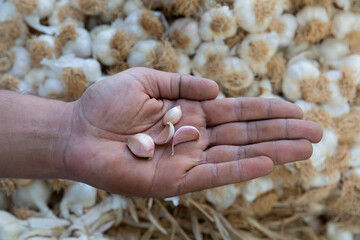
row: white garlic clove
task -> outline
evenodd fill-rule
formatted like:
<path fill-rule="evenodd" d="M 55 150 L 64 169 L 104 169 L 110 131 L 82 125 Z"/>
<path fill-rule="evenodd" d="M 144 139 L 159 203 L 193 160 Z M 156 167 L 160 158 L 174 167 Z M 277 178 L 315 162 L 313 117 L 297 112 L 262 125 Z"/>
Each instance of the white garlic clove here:
<path fill-rule="evenodd" d="M 155 146 L 153 139 L 148 135 L 143 133 L 139 133 L 129 138 L 128 141 L 127 145 L 131 151 L 132 153 L 138 157 L 151 158 L 154 156 Z"/>
<path fill-rule="evenodd" d="M 155 144 L 160 145 L 162 145 L 168 143 L 172 138 L 175 132 L 175 129 L 172 123 L 170 122 L 168 122 L 164 129 L 156 136 L 153 139 Z"/>
<path fill-rule="evenodd" d="M 198 129 L 192 126 L 182 126 L 176 131 L 173 138 L 172 147 L 172 155 L 174 155 L 174 146 L 181 143 L 191 141 L 197 141 L 200 137 L 200 133 Z"/>
<path fill-rule="evenodd" d="M 172 123 L 174 125 L 179 122 L 182 116 L 181 106 L 177 106 L 172 108 L 171 108 L 164 116 L 162 121 L 164 125 L 167 125 L 168 122 Z"/>

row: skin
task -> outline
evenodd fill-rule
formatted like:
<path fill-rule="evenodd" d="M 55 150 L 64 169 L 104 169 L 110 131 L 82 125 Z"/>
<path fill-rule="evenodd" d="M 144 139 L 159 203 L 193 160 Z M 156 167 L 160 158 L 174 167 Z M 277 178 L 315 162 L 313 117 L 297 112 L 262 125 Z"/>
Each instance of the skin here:
<path fill-rule="evenodd" d="M 269 174 L 276 165 L 307 159 L 312 155 L 312 143 L 320 142 L 322 135 L 322 129 L 317 123 L 302 120 L 302 110 L 294 104 L 282 100 L 253 98 L 237 98 L 215 99 L 219 91 L 217 85 L 213 81 L 191 76 L 168 73 L 142 68 L 133 68 L 96 83 L 89 87 L 79 100 L 69 103 L 44 99 L 0 90 L 0 122 L 0 177 L 29 178 L 60 178 L 78 181 L 115 193 L 135 196 L 168 197 L 228 184 L 241 182 Z M 163 129 L 162 118 L 169 109 L 180 104 L 183 114 L 182 119 L 175 125 L 176 129 L 187 124 L 198 128 L 201 134 L 199 141 L 187 142 L 175 146 L 175 155 L 171 156 L 171 143 L 156 147 L 154 156 L 152 160 L 137 158 L 128 150 L 127 141 L 130 136 L 142 132 L 154 137 Z"/>

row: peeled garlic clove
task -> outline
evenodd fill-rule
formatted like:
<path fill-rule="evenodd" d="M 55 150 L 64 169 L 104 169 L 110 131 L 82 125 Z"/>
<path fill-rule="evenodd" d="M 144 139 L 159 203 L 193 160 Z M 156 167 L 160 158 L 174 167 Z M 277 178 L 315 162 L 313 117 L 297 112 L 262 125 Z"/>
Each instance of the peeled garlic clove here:
<path fill-rule="evenodd" d="M 165 125 L 169 122 L 173 124 L 174 125 L 179 122 L 182 116 L 181 106 L 177 106 L 172 108 L 164 115 L 162 123 Z"/>
<path fill-rule="evenodd" d="M 153 139 L 155 144 L 160 145 L 161 145 L 165 144 L 169 142 L 173 136 L 175 132 L 175 129 L 172 123 L 170 122 L 168 122 L 164 129 L 156 136 Z"/>
<path fill-rule="evenodd" d="M 129 138 L 128 141 L 127 145 L 133 154 L 139 157 L 150 158 L 152 158 L 154 154 L 155 146 L 153 139 L 148 135 L 143 133 L 139 133 Z"/>
<path fill-rule="evenodd" d="M 196 128 L 192 126 L 182 126 L 184 127 L 180 127 L 175 133 L 173 138 L 172 147 L 172 155 L 174 155 L 174 146 L 180 143 L 191 141 L 197 141 L 200 137 L 200 133 L 197 128 Z"/>

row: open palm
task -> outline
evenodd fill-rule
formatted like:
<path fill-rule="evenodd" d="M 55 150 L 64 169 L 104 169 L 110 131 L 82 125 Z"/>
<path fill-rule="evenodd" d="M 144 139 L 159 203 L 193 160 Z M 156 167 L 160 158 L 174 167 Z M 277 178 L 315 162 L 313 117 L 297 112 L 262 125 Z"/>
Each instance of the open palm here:
<path fill-rule="evenodd" d="M 190 76 L 168 73 L 142 68 L 133 68 L 97 83 L 90 87 L 78 101 L 74 102 L 74 107 L 71 130 L 71 136 L 65 152 L 64 163 L 70 174 L 69 179 L 80 181 L 116 193 L 141 196 L 166 197 L 247 180 L 265 175 L 271 172 L 274 165 L 309 158 L 312 152 L 311 142 L 318 142 L 322 135 L 321 128 L 315 123 L 301 120 L 302 112 L 296 105 L 280 100 L 268 100 L 257 98 L 233 98 L 214 100 L 218 93 L 218 86 L 212 81 Z M 175 125 L 176 129 L 185 125 L 190 125 L 199 129 L 201 135 L 199 140 L 180 144 L 175 147 L 175 155 L 171 156 L 171 144 L 156 147 L 154 156 L 152 160 L 138 158 L 131 153 L 127 147 L 127 139 L 137 133 L 144 132 L 153 137 L 163 129 L 162 118 L 169 109 L 180 104 L 183 114 L 182 119 Z"/>

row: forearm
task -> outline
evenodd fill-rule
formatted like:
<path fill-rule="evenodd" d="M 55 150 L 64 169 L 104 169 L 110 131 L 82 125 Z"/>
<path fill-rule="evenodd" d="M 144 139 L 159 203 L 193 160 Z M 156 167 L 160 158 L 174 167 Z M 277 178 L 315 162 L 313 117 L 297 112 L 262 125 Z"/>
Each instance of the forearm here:
<path fill-rule="evenodd" d="M 25 178 L 45 178 L 64 177 L 62 158 L 62 152 L 65 148 L 67 139 L 70 133 L 69 124 L 71 118 L 72 108 L 72 104 L 53 100 L 44 99 L 28 95 L 5 91 L 0 91 L 0 177 Z"/>

